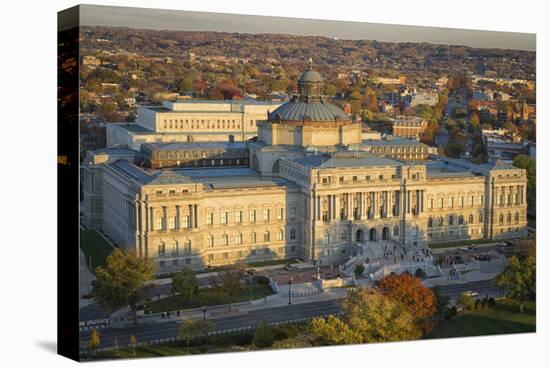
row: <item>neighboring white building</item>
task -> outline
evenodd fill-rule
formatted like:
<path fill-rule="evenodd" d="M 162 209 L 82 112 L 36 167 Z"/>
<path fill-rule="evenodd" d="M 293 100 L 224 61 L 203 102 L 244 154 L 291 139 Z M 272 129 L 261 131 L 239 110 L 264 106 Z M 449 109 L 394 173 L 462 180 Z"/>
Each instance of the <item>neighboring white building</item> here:
<path fill-rule="evenodd" d="M 135 123 L 111 123 L 107 125 L 107 146 L 124 146 L 138 151 L 142 143 L 203 142 L 245 141 L 257 135 L 257 122 L 267 119 L 267 114 L 278 107 L 283 103 L 246 100 L 242 101 L 196 100 L 178 100 L 173 102 L 165 100 L 161 106 L 137 106 L 137 118 Z"/>

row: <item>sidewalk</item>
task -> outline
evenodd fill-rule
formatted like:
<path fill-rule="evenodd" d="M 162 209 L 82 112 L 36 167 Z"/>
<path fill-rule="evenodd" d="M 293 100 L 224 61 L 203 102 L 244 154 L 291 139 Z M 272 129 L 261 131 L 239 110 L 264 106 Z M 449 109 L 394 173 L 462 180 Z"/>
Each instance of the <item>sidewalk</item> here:
<path fill-rule="evenodd" d="M 92 299 L 83 299 L 82 296 L 91 292 L 92 288 L 92 282 L 97 279 L 94 274 L 89 270 L 86 261 L 85 256 L 81 248 L 80 251 L 80 272 L 79 295 L 79 309 L 80 309 L 94 302 Z"/>
<path fill-rule="evenodd" d="M 424 285 L 427 287 L 431 287 L 438 286 L 456 284 L 461 284 L 478 281 L 492 279 L 496 277 L 499 273 L 491 273 L 489 272 L 485 273 L 478 271 L 472 271 L 463 275 L 458 279 L 447 279 L 444 277 L 433 278 L 429 278 L 423 281 Z"/>
<path fill-rule="evenodd" d="M 220 318 L 224 318 L 228 316 L 245 314 L 252 311 L 270 308 L 275 308 L 288 306 L 288 294 L 279 293 L 260 299 L 231 305 L 231 310 L 229 310 L 229 305 L 212 306 L 207 309 L 206 318 L 210 320 L 215 320 Z M 159 315 L 149 316 L 141 316 L 139 322 L 142 324 L 150 323 L 181 321 L 191 319 L 198 320 L 202 320 L 204 316 L 200 309 L 193 309 L 191 310 L 184 310 L 180 312 L 180 316 L 176 316 L 176 312 L 171 312 L 170 318 L 163 318 Z M 347 294 L 347 288 L 330 288 L 319 294 L 307 297 L 291 297 L 292 305 L 324 301 L 336 300 L 344 298 Z M 127 323 L 119 324 L 123 328 Z"/>

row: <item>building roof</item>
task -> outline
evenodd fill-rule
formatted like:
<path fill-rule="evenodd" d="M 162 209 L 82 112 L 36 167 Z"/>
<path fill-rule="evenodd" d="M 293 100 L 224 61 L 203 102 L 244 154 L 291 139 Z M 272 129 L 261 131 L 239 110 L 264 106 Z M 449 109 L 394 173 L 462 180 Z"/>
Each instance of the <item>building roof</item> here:
<path fill-rule="evenodd" d="M 153 150 L 157 151 L 174 150 L 182 150 L 205 149 L 247 149 L 246 143 L 242 142 L 171 142 L 167 143 L 143 143 L 142 146 L 148 147 Z"/>
<path fill-rule="evenodd" d="M 423 143 L 415 139 L 403 138 L 394 138 L 388 139 L 382 139 L 378 140 L 374 139 L 369 139 L 363 140 L 360 146 L 392 146 L 415 145 L 423 145 Z"/>
<path fill-rule="evenodd" d="M 285 103 L 269 114 L 269 119 L 275 122 L 280 120 L 299 121 L 307 120 L 316 121 L 334 121 L 339 120 L 346 121 L 351 119 L 342 109 L 335 105 L 322 100 L 313 102 L 306 102 L 296 99 Z"/>
<path fill-rule="evenodd" d="M 392 166 L 399 166 L 405 163 L 396 160 L 382 157 L 362 151 L 358 151 L 356 152 L 341 152 L 330 154 L 324 154 L 293 159 L 292 161 L 310 168 L 335 168 L 358 167 Z"/>
<path fill-rule="evenodd" d="M 298 80 L 300 81 L 307 82 L 323 82 L 323 78 L 322 78 L 321 74 L 314 70 L 310 69 L 305 71 L 300 75 L 300 76 Z"/>

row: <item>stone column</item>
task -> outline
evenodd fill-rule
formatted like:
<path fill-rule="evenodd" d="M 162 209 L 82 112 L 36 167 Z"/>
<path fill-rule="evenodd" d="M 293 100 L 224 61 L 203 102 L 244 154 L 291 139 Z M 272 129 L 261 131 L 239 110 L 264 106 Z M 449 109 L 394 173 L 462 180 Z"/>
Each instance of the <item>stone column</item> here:
<path fill-rule="evenodd" d="M 176 228 L 179 229 L 181 228 L 181 215 L 180 206 L 178 205 L 176 205 Z"/>
<path fill-rule="evenodd" d="M 337 213 L 336 209 L 337 201 L 337 195 L 332 195 L 332 199 L 333 203 L 332 208 L 333 208 L 332 215 L 332 219 L 336 220 Z"/>
<path fill-rule="evenodd" d="M 193 207 L 192 205 L 188 205 L 188 216 L 189 220 L 187 224 L 188 228 L 193 228 L 194 224 L 193 215 Z"/>
<path fill-rule="evenodd" d="M 198 206 L 196 203 L 194 206 L 194 227 L 197 228 L 198 228 L 199 224 L 198 207 Z"/>

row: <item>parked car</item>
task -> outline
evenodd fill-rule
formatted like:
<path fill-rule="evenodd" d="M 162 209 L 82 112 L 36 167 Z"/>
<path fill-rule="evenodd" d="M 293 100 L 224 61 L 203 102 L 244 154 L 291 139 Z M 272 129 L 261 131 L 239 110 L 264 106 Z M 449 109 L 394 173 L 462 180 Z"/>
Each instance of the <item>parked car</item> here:
<path fill-rule="evenodd" d="M 477 297 L 479 294 L 477 292 L 469 290 L 469 291 L 464 292 L 467 296 L 472 297 Z"/>
<path fill-rule="evenodd" d="M 515 246 L 515 243 L 511 241 L 507 241 L 509 240 L 505 241 L 506 248 L 507 247 L 511 247 Z"/>
<path fill-rule="evenodd" d="M 472 245 L 471 245 L 466 248 L 470 251 L 472 251 L 476 250 L 476 247 Z"/>

